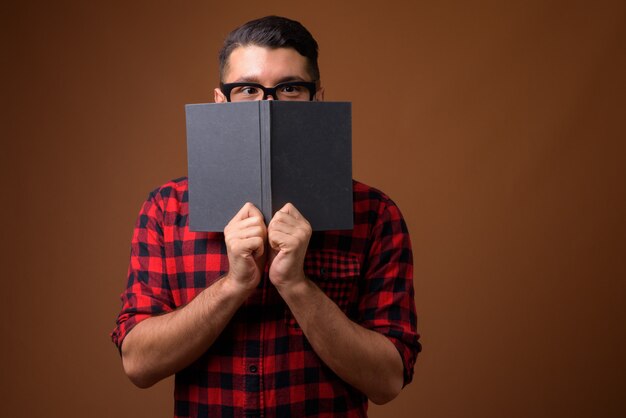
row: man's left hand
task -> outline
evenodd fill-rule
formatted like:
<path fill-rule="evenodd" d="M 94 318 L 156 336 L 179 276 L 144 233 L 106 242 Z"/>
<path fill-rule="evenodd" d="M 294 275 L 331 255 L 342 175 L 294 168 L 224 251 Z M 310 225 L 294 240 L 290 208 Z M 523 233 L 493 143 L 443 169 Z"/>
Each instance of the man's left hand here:
<path fill-rule="evenodd" d="M 305 255 L 312 232 L 310 224 L 304 217 L 291 203 L 286 203 L 274 216 L 267 227 L 270 250 L 269 259 L 270 266 L 269 273 L 270 281 L 279 289 L 287 287 L 302 282 L 306 279 L 303 268 Z"/>

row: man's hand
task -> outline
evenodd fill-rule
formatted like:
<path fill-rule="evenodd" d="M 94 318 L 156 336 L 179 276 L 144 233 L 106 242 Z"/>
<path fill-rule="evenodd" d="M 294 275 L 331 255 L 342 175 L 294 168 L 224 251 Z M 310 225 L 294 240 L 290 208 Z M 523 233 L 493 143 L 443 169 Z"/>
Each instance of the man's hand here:
<path fill-rule="evenodd" d="M 262 213 L 252 203 L 246 203 L 225 228 L 224 233 L 229 263 L 229 270 L 227 277 L 232 283 L 249 290 L 254 289 L 258 284 L 263 274 L 265 265 L 265 244 L 267 233 Z"/>
<path fill-rule="evenodd" d="M 270 251 L 269 258 L 270 266 L 269 275 L 271 282 L 279 289 L 303 282 L 305 278 L 303 266 L 307 248 L 312 231 L 310 224 L 291 203 L 287 203 L 274 215 L 267 228 Z"/>

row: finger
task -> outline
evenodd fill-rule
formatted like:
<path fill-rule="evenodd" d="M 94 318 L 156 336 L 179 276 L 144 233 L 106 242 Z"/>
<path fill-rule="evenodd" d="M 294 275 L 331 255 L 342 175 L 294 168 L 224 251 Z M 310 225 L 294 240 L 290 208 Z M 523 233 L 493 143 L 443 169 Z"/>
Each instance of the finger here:
<path fill-rule="evenodd" d="M 253 216 L 243 219 L 233 218 L 226 226 L 224 230 L 224 235 L 230 235 L 240 230 L 255 226 L 258 226 L 265 230 L 265 225 L 263 221 L 262 215 L 258 216 Z"/>
<path fill-rule="evenodd" d="M 264 227 L 260 226 L 251 226 L 246 228 L 234 230 L 225 235 L 225 240 L 245 239 L 249 238 L 258 237 L 263 239 L 266 235 L 266 231 Z"/>
<path fill-rule="evenodd" d="M 259 237 L 251 237 L 253 238 L 248 238 L 244 241 L 249 247 L 251 251 L 252 257 L 257 258 L 263 255 L 265 248 L 265 242 L 263 238 Z"/>
<path fill-rule="evenodd" d="M 236 220 L 231 224 L 232 229 L 242 230 L 251 227 L 264 227 L 265 225 L 262 217 L 258 216 L 254 216 L 241 220 Z"/>
<path fill-rule="evenodd" d="M 230 250 L 232 254 L 236 255 L 237 254 L 245 256 L 249 255 L 258 256 L 263 255 L 265 246 L 264 240 L 260 237 L 251 237 L 248 238 L 237 240 L 231 244 Z"/>
<path fill-rule="evenodd" d="M 262 214 L 258 208 L 253 204 L 247 201 L 239 211 L 233 218 L 233 220 L 236 219 L 242 220 L 251 217 L 255 216 L 259 216 L 262 218 Z"/>
<path fill-rule="evenodd" d="M 271 248 L 275 250 L 282 250 L 296 247 L 298 240 L 292 235 L 288 233 L 280 231 L 275 231 L 270 235 L 268 237 L 268 241 Z"/>
<path fill-rule="evenodd" d="M 272 221 L 285 223 L 286 224 L 296 226 L 302 224 L 308 224 L 308 222 L 304 216 L 291 204 L 288 204 L 275 213 L 270 223 L 271 225 Z"/>
<path fill-rule="evenodd" d="M 278 237 L 290 237 L 289 241 L 293 240 L 297 241 L 296 245 L 301 242 L 308 242 L 312 234 L 312 229 L 308 222 L 302 222 L 294 226 L 285 224 L 279 221 L 278 221 L 268 226 L 267 232 L 268 240 L 285 240 L 287 239 Z"/>
<path fill-rule="evenodd" d="M 275 229 L 268 233 L 268 244 L 274 249 L 280 248 L 283 249 L 288 249 L 290 248 L 295 249 L 303 246 L 307 246 L 310 239 L 310 234 L 306 230 L 302 229 L 290 230 L 284 231 Z"/>
<path fill-rule="evenodd" d="M 281 224 L 284 227 L 296 227 L 298 224 L 298 220 L 294 218 L 289 214 L 285 212 L 279 212 L 281 211 L 275 213 L 268 226 L 268 230 L 272 228 L 280 227 Z"/>
<path fill-rule="evenodd" d="M 268 234 L 272 231 L 280 231 L 285 232 L 291 234 L 301 234 L 299 233 L 307 234 L 311 234 L 311 227 L 309 223 L 305 218 L 295 219 L 290 215 L 283 212 L 277 212 L 270 222 L 267 228 Z"/>
<path fill-rule="evenodd" d="M 279 208 L 279 212 L 286 213 L 292 216 L 296 219 L 304 218 L 303 217 L 301 213 L 300 213 L 292 203 L 286 203 L 280 210 Z"/>

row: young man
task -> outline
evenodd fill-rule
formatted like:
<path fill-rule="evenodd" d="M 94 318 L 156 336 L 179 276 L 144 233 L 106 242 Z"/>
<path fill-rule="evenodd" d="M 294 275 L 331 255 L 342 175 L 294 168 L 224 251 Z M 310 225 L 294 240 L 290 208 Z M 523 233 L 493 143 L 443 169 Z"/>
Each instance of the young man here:
<path fill-rule="evenodd" d="M 244 205 L 221 234 L 192 232 L 188 228 L 187 179 L 174 180 L 152 192 L 142 208 L 133 237 L 127 290 L 122 295 L 123 307 L 112 335 L 121 352 L 125 372 L 138 387 L 147 387 L 175 373 L 175 417 L 314 416 L 366 416 L 368 398 L 379 404 L 391 401 L 412 378 L 414 361 L 419 350 L 412 282 L 412 255 L 407 228 L 397 207 L 385 194 L 354 181 L 354 230 L 312 233 L 309 223 L 291 203 L 279 210 L 266 226 L 261 212 L 250 203 Z M 220 55 L 221 85 L 215 91 L 215 102 L 250 100 L 323 100 L 323 89 L 320 85 L 316 41 L 300 23 L 284 18 L 271 16 L 246 23 L 228 36 Z"/>

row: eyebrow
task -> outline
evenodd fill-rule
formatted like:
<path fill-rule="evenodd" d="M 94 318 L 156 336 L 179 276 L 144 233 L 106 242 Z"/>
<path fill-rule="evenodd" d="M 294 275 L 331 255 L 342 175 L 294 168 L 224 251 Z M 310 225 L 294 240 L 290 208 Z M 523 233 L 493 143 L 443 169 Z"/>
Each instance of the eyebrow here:
<path fill-rule="evenodd" d="M 244 76 L 232 82 L 237 83 L 242 83 L 248 82 L 252 83 L 261 84 L 260 79 L 256 76 Z M 294 82 L 301 81 L 305 82 L 308 81 L 299 76 L 287 76 L 280 78 L 276 84 L 277 85 L 286 82 Z"/>

